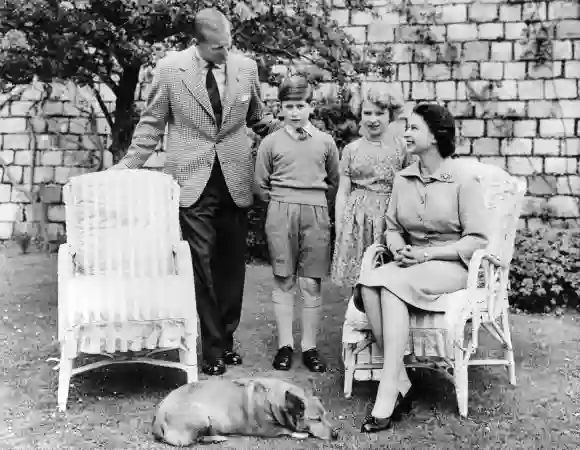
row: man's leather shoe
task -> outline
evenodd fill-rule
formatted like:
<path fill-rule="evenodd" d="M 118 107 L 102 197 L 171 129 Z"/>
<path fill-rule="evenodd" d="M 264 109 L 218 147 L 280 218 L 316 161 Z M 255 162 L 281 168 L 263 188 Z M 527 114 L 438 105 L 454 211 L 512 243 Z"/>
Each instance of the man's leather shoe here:
<path fill-rule="evenodd" d="M 327 369 L 325 364 L 322 360 L 316 348 L 314 348 L 303 352 L 302 356 L 304 365 L 312 372 L 322 373 L 327 371 Z"/>
<path fill-rule="evenodd" d="M 289 346 L 285 346 L 278 349 L 273 362 L 273 367 L 277 370 L 281 370 L 286 371 L 290 369 L 292 365 L 293 349 Z"/>
<path fill-rule="evenodd" d="M 218 358 L 206 361 L 203 365 L 202 368 L 203 373 L 212 376 L 223 375 L 226 371 L 226 364 L 222 358 Z"/>
<path fill-rule="evenodd" d="M 224 354 L 224 362 L 228 365 L 241 365 L 242 363 L 242 359 L 240 355 L 236 352 L 232 351 L 225 351 Z"/>

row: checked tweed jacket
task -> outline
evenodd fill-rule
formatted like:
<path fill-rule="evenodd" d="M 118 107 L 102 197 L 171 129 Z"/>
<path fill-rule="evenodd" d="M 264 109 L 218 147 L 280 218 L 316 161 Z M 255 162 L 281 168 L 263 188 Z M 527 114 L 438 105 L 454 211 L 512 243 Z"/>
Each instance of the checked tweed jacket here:
<path fill-rule="evenodd" d="M 254 162 L 251 151 L 251 143 L 244 126 L 251 127 L 256 133 L 263 136 L 281 127 L 280 123 L 271 116 L 264 114 L 260 93 L 257 65 L 254 61 L 240 54 L 230 53 L 226 62 L 226 92 L 222 101 L 222 125 L 218 128 L 205 84 L 205 78 L 201 73 L 205 63 L 199 57 L 194 47 L 170 54 L 158 62 L 142 116 L 136 128 L 128 153 L 115 167 L 133 169 L 142 167 L 156 147 L 168 124 L 165 165 L 163 172 L 172 175 L 181 186 L 180 207 L 190 206 L 198 200 L 208 181 L 217 154 L 228 189 L 235 203 L 240 207 L 249 207 L 253 200 L 253 184 Z"/>

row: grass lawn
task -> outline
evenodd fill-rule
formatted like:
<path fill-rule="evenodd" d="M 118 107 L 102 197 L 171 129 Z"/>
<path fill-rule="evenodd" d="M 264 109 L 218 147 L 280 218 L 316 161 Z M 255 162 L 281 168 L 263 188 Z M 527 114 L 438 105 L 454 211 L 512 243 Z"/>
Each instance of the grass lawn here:
<path fill-rule="evenodd" d="M 260 440 L 249 438 L 231 438 L 228 444 L 203 448 L 268 449 L 308 449 L 329 448 L 352 449 L 378 448 L 449 449 L 580 449 L 580 317 L 570 315 L 558 318 L 522 315 L 511 317 L 516 350 L 518 387 L 511 387 L 502 368 L 470 368 L 469 419 L 463 420 L 456 415 L 453 387 L 440 376 L 430 373 L 415 373 L 413 377 L 417 390 L 414 412 L 393 430 L 369 437 L 359 433 L 361 421 L 373 401 L 377 385 L 373 383 L 356 383 L 352 400 L 345 400 L 342 394 L 341 329 L 345 306 L 341 291 L 327 283 L 324 290 L 325 306 L 321 349 L 331 368 L 328 374 L 312 375 L 299 364 L 285 376 L 304 386 L 314 386 L 342 432 L 339 441 L 328 445 L 314 440 L 299 442 L 288 439 Z M 67 414 L 56 413 L 57 373 L 46 359 L 58 356 L 57 330 L 57 258 L 39 254 L 20 255 L 13 249 L 9 249 L 0 256 L 0 342 L 0 368 L 3 381 L 0 385 L 0 449 L 91 449 L 153 449 L 170 448 L 152 441 L 150 425 L 156 403 L 171 390 L 185 382 L 181 371 L 141 365 L 123 365 L 87 373 L 73 378 Z M 270 311 L 270 270 L 264 266 L 251 266 L 248 270 L 244 314 L 238 336 L 245 365 L 228 371 L 227 377 L 255 375 L 284 376 L 271 370 L 271 359 L 276 346 L 273 320 Z M 485 336 L 483 343 L 486 351 L 497 351 L 499 347 Z"/>

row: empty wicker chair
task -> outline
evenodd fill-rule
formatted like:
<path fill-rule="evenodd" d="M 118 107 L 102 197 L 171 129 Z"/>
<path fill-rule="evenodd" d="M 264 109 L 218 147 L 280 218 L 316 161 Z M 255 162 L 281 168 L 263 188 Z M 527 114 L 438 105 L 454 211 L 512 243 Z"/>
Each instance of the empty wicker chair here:
<path fill-rule="evenodd" d="M 72 178 L 64 188 L 64 199 L 66 211 L 67 243 L 60 246 L 58 257 L 58 337 L 61 348 L 59 368 L 58 409 L 65 411 L 71 376 L 109 364 L 136 362 L 183 369 L 189 382 L 197 381 L 197 318 L 192 264 L 189 245 L 181 240 L 178 220 L 179 186 L 169 175 L 150 171 L 122 170 L 87 174 Z M 180 362 L 166 361 L 152 357 L 155 352 L 179 348 Z M 75 368 L 75 361 L 80 354 L 102 355 L 105 359 Z"/>

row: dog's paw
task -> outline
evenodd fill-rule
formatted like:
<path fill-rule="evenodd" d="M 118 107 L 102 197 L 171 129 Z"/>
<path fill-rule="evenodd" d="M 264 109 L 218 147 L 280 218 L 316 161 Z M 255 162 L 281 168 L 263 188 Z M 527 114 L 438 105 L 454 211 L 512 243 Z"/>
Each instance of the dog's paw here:
<path fill-rule="evenodd" d="M 212 436 L 205 436 L 201 439 L 202 443 L 207 444 L 212 444 L 223 443 L 227 441 L 228 439 L 223 436 L 216 435 Z"/>
<path fill-rule="evenodd" d="M 294 432 L 292 432 L 291 435 L 292 438 L 302 440 L 302 439 L 306 439 L 309 437 L 308 433 Z"/>

